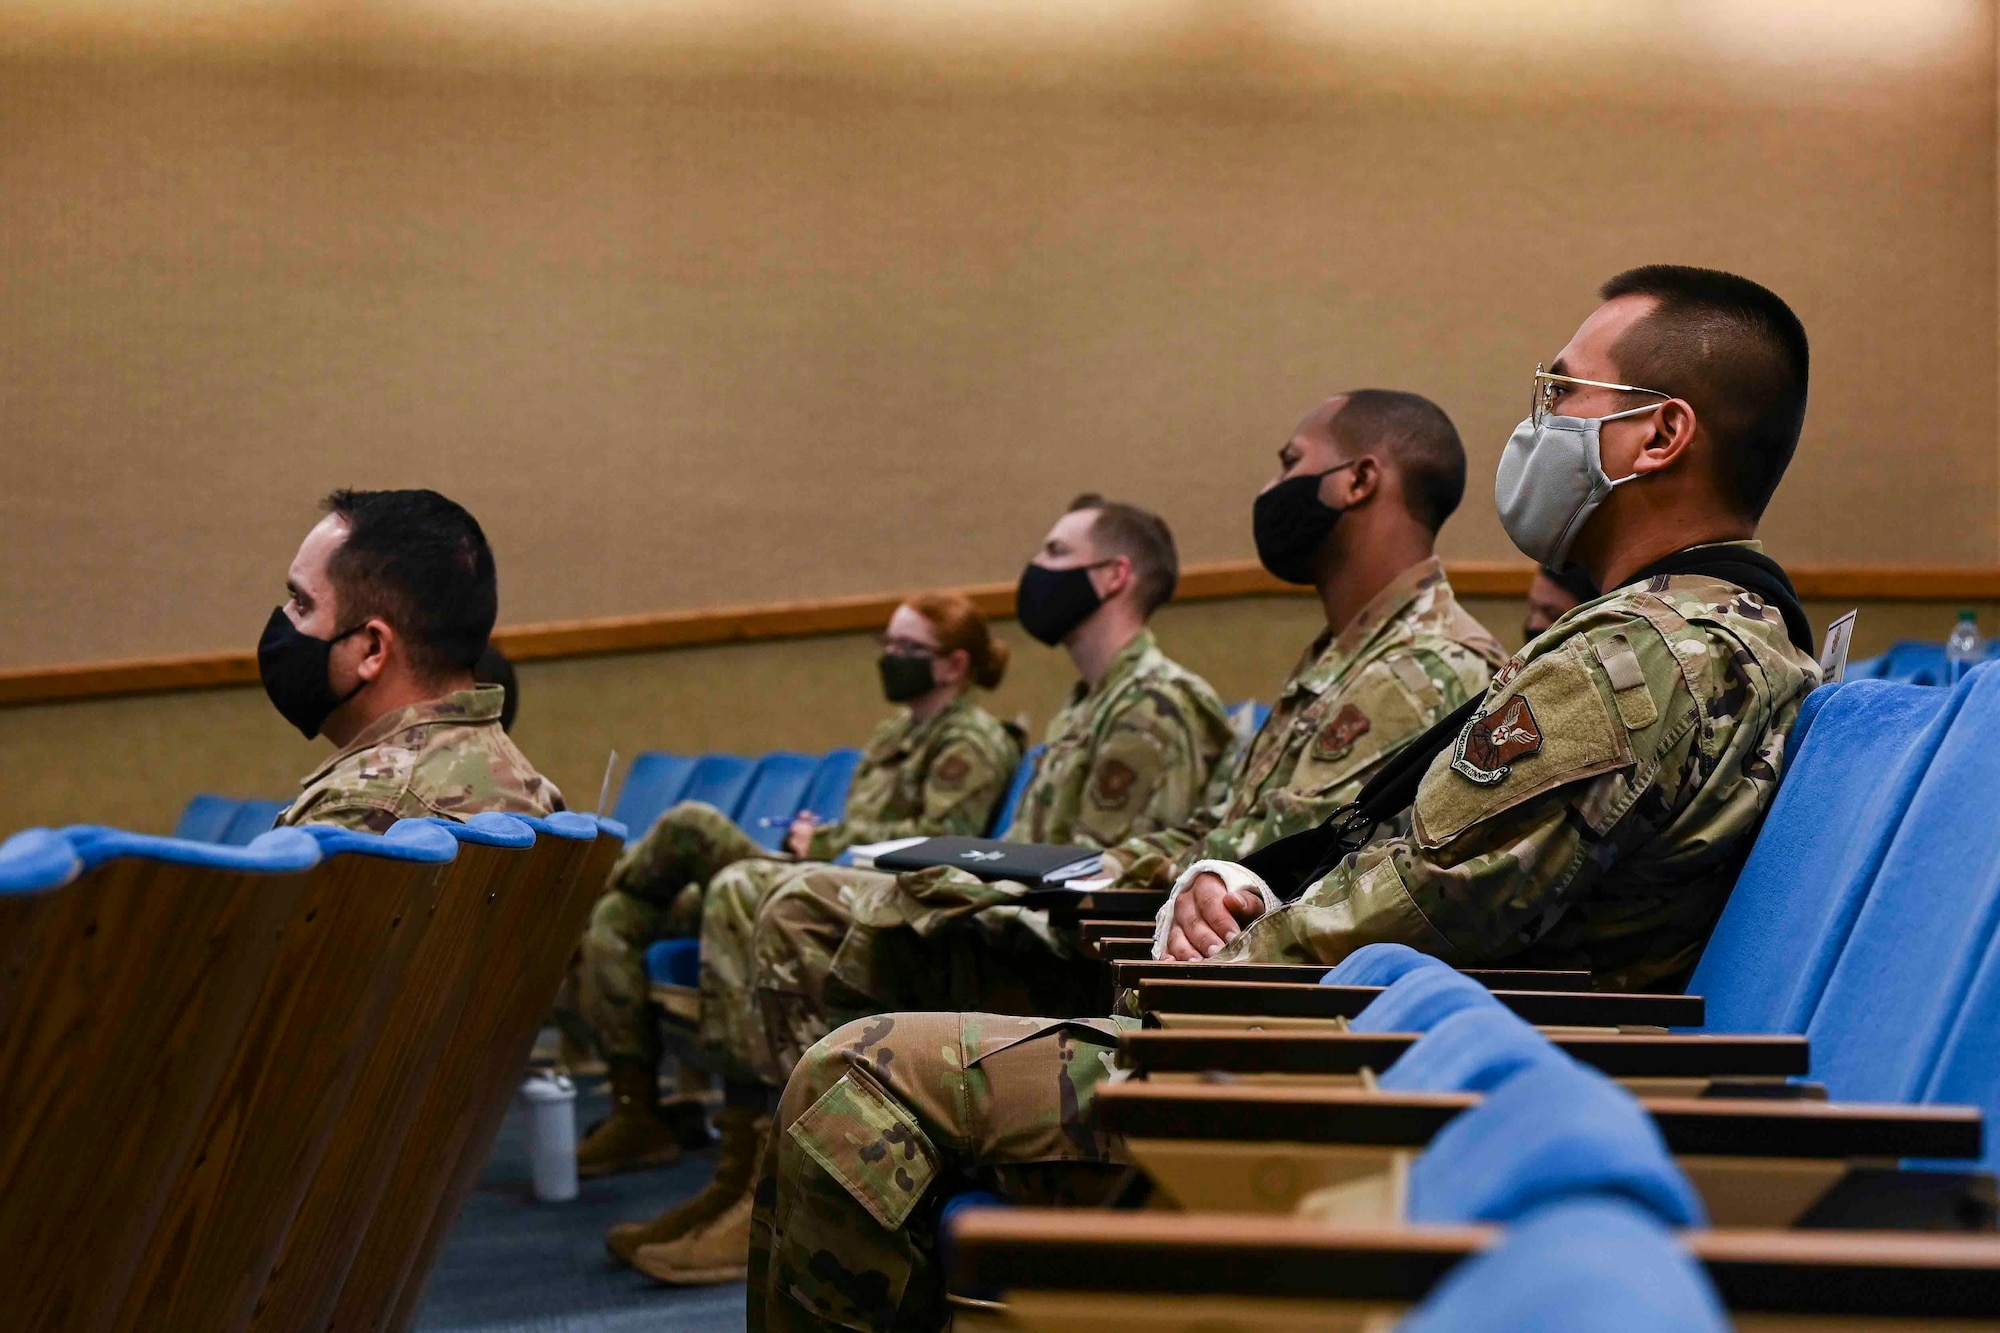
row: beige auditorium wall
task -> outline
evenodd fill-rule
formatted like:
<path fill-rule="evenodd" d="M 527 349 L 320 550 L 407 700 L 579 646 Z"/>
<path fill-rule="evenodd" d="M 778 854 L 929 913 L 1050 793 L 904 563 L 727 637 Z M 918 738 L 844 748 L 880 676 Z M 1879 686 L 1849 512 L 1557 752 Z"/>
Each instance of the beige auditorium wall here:
<path fill-rule="evenodd" d="M 438 3 L 96 6 L 0 0 L 0 668 L 248 646 L 319 494 L 336 485 L 437 485 L 484 519 L 500 553 L 509 623 L 1007 579 L 1055 507 L 1088 486 L 1162 507 L 1194 562 L 1248 557 L 1247 502 L 1293 416 L 1327 390 L 1371 382 L 1426 390 L 1457 416 L 1473 457 L 1473 496 L 1444 543 L 1456 558 L 1507 557 L 1485 481 L 1524 400 L 1529 368 L 1559 346 L 1610 271 L 1661 258 L 1740 268 L 1788 295 L 1815 334 L 1815 395 L 1804 453 L 1767 526 L 1776 553 L 1798 563 L 1996 561 L 1994 88 L 1991 20 L 1983 4 L 1780 5 L 1781 24 L 1715 2 L 1646 7 L 1645 31 L 1620 31 L 1622 6 L 1165 5 L 1127 37 L 1054 34 L 1051 2 L 988 43 L 922 24 L 915 5 L 826 7 L 890 18 L 833 32 L 777 0 L 731 6 L 513 3 L 521 31 L 479 30 L 481 7 Z M 709 27 L 610 29 L 567 42 L 564 14 L 707 13 Z M 157 14 L 158 27 L 116 30 L 105 14 Z M 320 26 L 240 17 L 316 13 Z"/>

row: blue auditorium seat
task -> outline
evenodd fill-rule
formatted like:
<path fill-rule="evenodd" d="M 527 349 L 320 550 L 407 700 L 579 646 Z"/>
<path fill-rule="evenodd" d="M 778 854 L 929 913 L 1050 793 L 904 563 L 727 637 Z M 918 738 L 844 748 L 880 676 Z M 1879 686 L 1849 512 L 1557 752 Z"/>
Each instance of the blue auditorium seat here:
<path fill-rule="evenodd" d="M 699 939 L 694 937 L 678 937 L 654 942 L 646 951 L 645 960 L 648 976 L 653 983 L 692 987 L 699 983 Z"/>
<path fill-rule="evenodd" d="M 1027 751 L 1017 768 L 1004 798 L 996 810 L 988 829 L 988 836 L 1003 836 L 1011 826 L 1017 814 L 1020 802 L 1045 746 L 1037 743 Z"/>
<path fill-rule="evenodd" d="M 1376 1033 L 1426 1033 L 1449 1016 L 1467 1009 L 1501 1007 L 1488 988 L 1448 966 L 1415 967 L 1390 984 L 1350 1021 L 1352 1031 Z"/>
<path fill-rule="evenodd" d="M 288 806 L 287 802 L 251 799 L 238 802 L 238 808 L 221 834 L 214 840 L 227 845 L 245 846 L 258 836 L 271 830 L 277 818 Z"/>
<path fill-rule="evenodd" d="M 768 850 L 778 850 L 793 819 L 805 807 L 807 794 L 823 761 L 818 757 L 790 751 L 774 751 L 764 756 L 756 765 L 755 776 L 736 814 L 737 824 L 756 842 Z"/>
<path fill-rule="evenodd" d="M 1732 1325 L 1703 1269 L 1654 1215 L 1621 1199 L 1586 1195 L 1557 1201 L 1525 1215 L 1507 1230 L 1499 1246 L 1455 1268 L 1426 1301 L 1397 1325 L 1398 1333 L 1609 1333 L 1725 1333 Z"/>
<path fill-rule="evenodd" d="M 1454 1225 L 1509 1222 L 1553 1201 L 1586 1193 L 1626 1198 L 1670 1226 L 1705 1226 L 1707 1221 L 1702 1201 L 1673 1158 L 1653 1120 L 1628 1092 L 1603 1075 L 1553 1051 L 1550 1058 L 1528 1062 L 1474 1106 L 1445 1125 L 1410 1168 L 1407 1220 L 1419 1224 Z"/>
<path fill-rule="evenodd" d="M 0 845 L 0 895 L 33 894 L 61 887 L 82 871 L 83 864 L 68 840 L 57 832 L 44 828 L 32 828 L 13 835 Z"/>
<path fill-rule="evenodd" d="M 1402 944 L 1378 943 L 1361 946 L 1322 976 L 1320 984 L 1354 986 L 1389 986 L 1411 972 L 1420 969 L 1449 967 L 1442 960 Z"/>
<path fill-rule="evenodd" d="M 736 818 L 756 776 L 759 761 L 734 755 L 708 754 L 697 760 L 685 786 L 677 797 L 676 801 L 702 801 L 732 818 Z"/>
<path fill-rule="evenodd" d="M 243 847 L 145 835 L 102 825 L 71 825 L 60 830 L 87 870 L 119 857 L 138 857 L 172 864 L 269 873 L 283 873 L 310 869 L 323 858 L 316 837 L 298 828 L 278 829 L 262 834 Z"/>
<path fill-rule="evenodd" d="M 1808 697 L 1810 731 L 1788 763 L 1777 797 L 1687 988 L 1706 997 L 1707 1027 L 1717 1032 L 1804 1032 L 1914 792 L 1949 726 L 1950 691 L 1865 679 L 1823 688 Z"/>
<path fill-rule="evenodd" d="M 862 751 L 854 748 L 842 748 L 828 752 L 815 774 L 802 803 L 803 807 L 823 823 L 836 822 L 843 816 L 848 795 L 855 774 L 862 760 Z"/>
<path fill-rule="evenodd" d="M 1915 1101 L 1931 1096 L 1934 1088 L 1948 1082 L 1993 1114 L 2000 1113 L 2000 1068 L 1992 1071 L 1981 1089 L 1939 1067 L 1943 1051 L 1972 1049 L 1954 1038 L 1970 1022 L 1992 1023 L 2000 1011 L 1972 1014 L 2000 922 L 2000 822 L 1993 817 L 2000 788 L 2000 664 L 1979 664 L 1951 689 L 1931 691 L 1947 701 L 1937 717 L 1943 733 L 1875 874 L 1873 887 L 1859 907 L 1847 946 L 1833 966 L 1805 1031 L 1812 1046 L 1812 1074 L 1838 1100 Z"/>
<path fill-rule="evenodd" d="M 696 764 L 695 759 L 654 751 L 637 754 L 627 774 L 612 813 L 614 818 L 629 829 L 633 837 L 641 836 L 661 814 L 681 797 Z"/>
<path fill-rule="evenodd" d="M 236 799 L 210 794 L 198 794 L 189 800 L 181 813 L 172 834 L 175 838 L 205 842 L 222 842 L 224 833 L 244 803 Z"/>
<path fill-rule="evenodd" d="M 1489 1092 L 1531 1064 L 1562 1054 L 1544 1035 L 1500 1004 L 1469 1006 L 1438 1021 L 1383 1072 L 1378 1085 L 1388 1092 Z"/>

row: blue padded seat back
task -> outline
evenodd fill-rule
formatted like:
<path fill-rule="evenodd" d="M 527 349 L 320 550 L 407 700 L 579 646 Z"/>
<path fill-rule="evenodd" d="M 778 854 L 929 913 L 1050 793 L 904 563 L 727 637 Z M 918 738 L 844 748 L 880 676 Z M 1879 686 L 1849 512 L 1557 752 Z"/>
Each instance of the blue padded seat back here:
<path fill-rule="evenodd" d="M 1415 969 L 1391 984 L 1350 1021 L 1351 1029 L 1358 1032 L 1426 1033 L 1451 1014 L 1470 1008 L 1493 1008 L 1502 1007 L 1487 988 L 1449 967 Z"/>
<path fill-rule="evenodd" d="M 1320 985 L 1389 986 L 1412 971 L 1424 968 L 1447 968 L 1447 964 L 1433 956 L 1424 954 L 1406 945 L 1391 943 L 1374 943 L 1357 949 L 1321 977 Z"/>
<path fill-rule="evenodd" d="M 536 831 L 524 818 L 493 812 L 482 812 L 463 822 L 436 817 L 400 821 L 391 829 L 400 828 L 406 823 L 422 823 L 438 830 L 458 842 L 525 850 L 536 843 Z"/>
<path fill-rule="evenodd" d="M 1808 696 L 1817 703 L 1807 739 L 1787 766 L 1776 798 L 1689 983 L 1688 992 L 1705 996 L 1707 1025 L 1711 1031 L 1803 1033 L 1932 755 L 1949 728 L 1947 691 L 1875 681 L 1857 681 Z"/>
<path fill-rule="evenodd" d="M 996 809 L 986 832 L 988 836 L 999 837 L 1010 831 L 1017 816 L 1020 803 L 1045 747 L 1040 743 L 1028 748 L 1017 768 L 1004 797 Z"/>
<path fill-rule="evenodd" d="M 1427 1299 L 1398 1324 L 1396 1333 L 1609 1333 L 1725 1333 L 1733 1326 L 1702 1267 L 1650 1213 L 1613 1197 L 1579 1196 L 1538 1208 L 1507 1230 L 1499 1246 L 1455 1268 Z"/>
<path fill-rule="evenodd" d="M 179 839 L 219 843 L 242 803 L 236 799 L 210 794 L 198 794 L 189 800 L 181 813 L 171 836 Z"/>
<path fill-rule="evenodd" d="M 678 798 L 678 802 L 699 801 L 712 806 L 732 819 L 736 818 L 755 778 L 758 765 L 757 761 L 734 755 L 708 754 L 697 760 L 686 786 Z"/>
<path fill-rule="evenodd" d="M 840 748 L 828 753 L 815 773 L 802 802 L 803 807 L 823 823 L 837 822 L 843 817 L 848 794 L 862 758 L 862 751 L 854 748 Z"/>
<path fill-rule="evenodd" d="M 524 824 L 539 835 L 585 841 L 594 840 L 599 834 L 600 829 L 612 822 L 579 812 L 561 811 L 544 817 L 518 813 L 487 812 L 474 816 L 471 822 L 475 824 L 482 820 L 506 819 Z M 623 836 L 622 827 L 617 834 Z"/>
<path fill-rule="evenodd" d="M 771 851 L 778 850 L 792 821 L 805 804 L 807 792 L 823 760 L 815 756 L 783 750 L 767 753 L 757 765 L 754 779 L 736 815 L 736 823 L 759 845 Z"/>
<path fill-rule="evenodd" d="M 612 815 L 637 835 L 644 833 L 661 814 L 679 799 L 695 767 L 695 759 L 654 751 L 637 755 L 626 775 Z"/>
<path fill-rule="evenodd" d="M 1941 1051 L 1991 947 L 2000 910 L 2000 821 L 1994 817 L 2000 789 L 2000 663 L 1975 666 L 1956 686 L 1930 692 L 1951 698 L 1952 725 L 1935 752 L 1883 862 L 1808 1028 L 1813 1078 L 1825 1082 L 1832 1097 L 1850 1100 L 1905 1101 L 1923 1096 Z"/>
<path fill-rule="evenodd" d="M 1508 1223 L 1546 1203 L 1583 1193 L 1625 1197 L 1671 1227 L 1706 1225 L 1703 1203 L 1672 1157 L 1654 1122 L 1630 1094 L 1604 1076 L 1557 1052 L 1553 1058 L 1530 1063 L 1444 1127 L 1411 1167 L 1409 1189 L 1409 1220 L 1424 1224 Z"/>
<path fill-rule="evenodd" d="M 258 836 L 272 829 L 277 818 L 289 805 L 285 802 L 266 800 L 245 800 L 237 804 L 238 808 L 217 841 L 232 846 L 246 846 Z"/>
<path fill-rule="evenodd" d="M 1500 1005 L 1467 1008 L 1446 1017 L 1421 1036 L 1380 1076 L 1379 1085 L 1386 1090 L 1410 1092 L 1489 1092 L 1535 1062 L 1562 1057 L 1556 1047 L 1531 1025 Z"/>
<path fill-rule="evenodd" d="M 323 858 L 319 842 L 300 828 L 279 829 L 262 835 L 244 847 L 157 837 L 98 825 L 72 825 L 61 830 L 86 870 L 118 858 L 135 857 L 170 863 L 228 870 L 274 873 L 296 872 L 311 868 Z"/>
<path fill-rule="evenodd" d="M 652 982 L 694 988 L 699 982 L 699 939 L 692 937 L 677 937 L 654 942 L 646 951 L 645 960 L 648 976 Z"/>
<path fill-rule="evenodd" d="M 1892 681 L 1918 685 L 1938 685 L 1944 683 L 1946 662 L 1943 643 L 1911 640 L 1902 640 L 1894 644 L 1883 657 L 1882 678 Z"/>
<path fill-rule="evenodd" d="M 73 879 L 84 867 L 68 839 L 56 831 L 45 828 L 31 828 L 13 835 L 0 845 L 0 894 L 30 894 L 57 888 Z"/>
<path fill-rule="evenodd" d="M 592 822 L 596 831 L 594 836 L 603 836 L 626 840 L 630 837 L 629 827 L 620 821 L 600 814 L 584 816 Z"/>
<path fill-rule="evenodd" d="M 456 859 L 458 840 L 437 826 L 438 821 L 405 819 L 399 821 L 382 835 L 329 825 L 305 825 L 300 828 L 317 841 L 324 856 L 351 854 L 420 862 L 443 863 Z"/>

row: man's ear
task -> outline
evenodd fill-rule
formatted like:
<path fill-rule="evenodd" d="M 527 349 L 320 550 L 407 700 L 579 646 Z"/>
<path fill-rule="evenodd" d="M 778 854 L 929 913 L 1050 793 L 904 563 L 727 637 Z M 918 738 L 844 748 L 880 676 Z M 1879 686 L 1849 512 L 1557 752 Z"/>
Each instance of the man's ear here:
<path fill-rule="evenodd" d="M 1328 476 L 1322 484 L 1319 499 L 1333 508 L 1348 509 L 1366 504 L 1378 494 L 1383 484 L 1383 471 L 1379 460 L 1374 455 L 1363 455 L 1350 466 Z"/>
<path fill-rule="evenodd" d="M 1653 432 L 1633 461 L 1631 474 L 1636 475 L 1658 472 L 1679 462 L 1692 444 L 1698 431 L 1698 420 L 1691 405 L 1680 399 L 1670 399 L 1652 414 Z"/>
<path fill-rule="evenodd" d="M 362 644 L 362 655 L 357 662 L 355 669 L 358 677 L 365 681 L 375 681 L 387 670 L 391 654 L 399 647 L 396 632 L 387 621 L 379 617 L 370 617 L 353 637 Z"/>
<path fill-rule="evenodd" d="M 1092 579 L 1101 600 L 1107 601 L 1134 584 L 1136 577 L 1132 562 L 1128 556 L 1119 555 L 1111 558 L 1110 563 L 1100 565 L 1090 571 Z"/>

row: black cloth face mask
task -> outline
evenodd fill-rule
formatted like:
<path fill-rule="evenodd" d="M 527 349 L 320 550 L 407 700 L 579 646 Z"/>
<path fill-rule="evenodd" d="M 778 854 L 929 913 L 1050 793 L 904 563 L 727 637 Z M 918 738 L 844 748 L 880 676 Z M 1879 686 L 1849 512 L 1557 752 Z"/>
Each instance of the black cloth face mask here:
<path fill-rule="evenodd" d="M 1279 482 L 1257 496 L 1253 508 L 1253 533 L 1260 561 L 1271 574 L 1291 584 L 1312 584 L 1315 558 L 1345 511 L 1322 503 L 1318 495 L 1321 479 L 1355 464 L 1352 460 L 1316 474 L 1293 477 Z"/>
<path fill-rule="evenodd" d="M 309 740 L 318 735 L 322 724 L 333 711 L 357 695 L 368 682 L 362 679 L 346 695 L 336 695 L 330 684 L 330 655 L 334 644 L 364 628 L 358 625 L 325 640 L 298 631 L 281 607 L 274 610 L 257 647 L 260 676 L 269 699 L 280 714 Z"/>
<path fill-rule="evenodd" d="M 906 703 L 930 693 L 936 686 L 931 657 L 885 653 L 878 658 L 878 666 L 885 698 L 892 703 Z"/>
<path fill-rule="evenodd" d="M 1054 569 L 1031 563 L 1024 569 L 1017 587 L 1017 616 L 1023 628 L 1036 639 L 1050 646 L 1057 646 L 1103 604 L 1090 579 L 1089 570 L 1113 561 L 1107 560 L 1066 569 Z"/>

